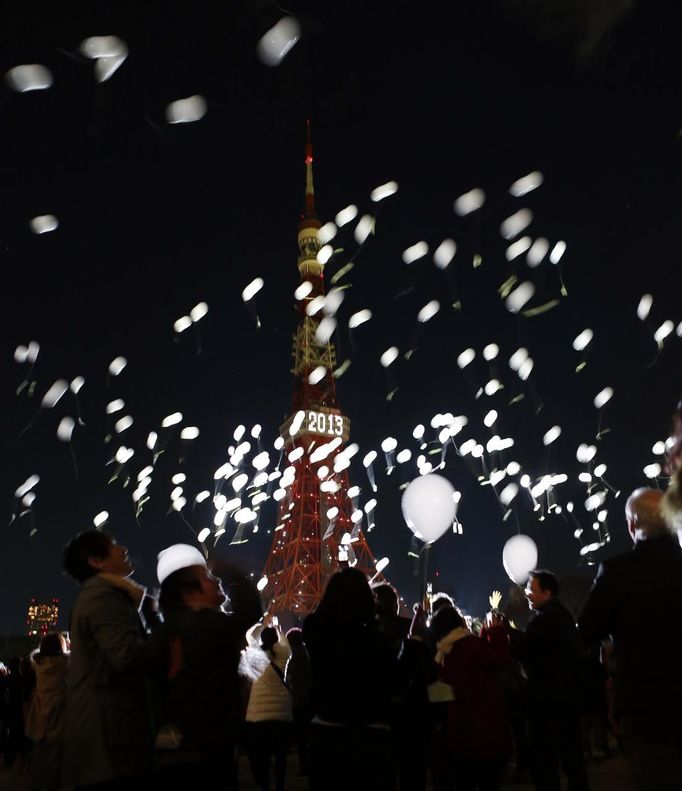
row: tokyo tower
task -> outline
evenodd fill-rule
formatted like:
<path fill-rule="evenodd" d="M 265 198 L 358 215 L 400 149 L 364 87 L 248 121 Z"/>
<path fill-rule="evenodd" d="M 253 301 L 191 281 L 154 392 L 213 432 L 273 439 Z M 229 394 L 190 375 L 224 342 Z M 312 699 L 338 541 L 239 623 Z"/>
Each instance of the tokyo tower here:
<path fill-rule="evenodd" d="M 315 211 L 313 176 L 313 156 L 308 123 L 308 139 L 305 152 L 306 180 L 305 203 L 298 231 L 300 285 L 296 292 L 299 321 L 293 340 L 293 377 L 292 414 L 279 429 L 288 466 L 282 474 L 278 514 L 271 550 L 264 569 L 267 585 L 262 593 L 265 610 L 286 622 L 294 623 L 315 609 L 321 598 L 327 578 L 344 565 L 356 566 L 372 578 L 375 572 L 375 563 L 361 528 L 363 512 L 357 508 L 357 491 L 349 487 L 347 468 L 349 460 L 343 450 L 349 438 L 350 422 L 338 406 L 335 383 L 336 354 L 329 327 L 334 321 L 325 311 L 324 263 L 317 257 L 321 247 L 318 235 L 320 224 Z"/>

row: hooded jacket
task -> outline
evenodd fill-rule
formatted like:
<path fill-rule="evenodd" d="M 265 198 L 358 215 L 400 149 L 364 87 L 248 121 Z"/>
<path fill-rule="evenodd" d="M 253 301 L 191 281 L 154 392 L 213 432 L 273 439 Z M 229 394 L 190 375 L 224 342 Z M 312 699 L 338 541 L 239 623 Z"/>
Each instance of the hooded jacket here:
<path fill-rule="evenodd" d="M 463 627 L 452 631 L 437 643 L 436 662 L 442 666 L 442 680 L 453 688 L 454 700 L 448 703 L 448 741 L 452 752 L 469 760 L 497 760 L 506 758 L 511 752 L 511 731 L 504 711 L 502 699 L 495 677 L 495 672 L 507 669 L 512 663 L 508 639 L 503 627 L 494 627 L 483 631 L 480 639 Z"/>
<path fill-rule="evenodd" d="M 247 631 L 247 646 L 240 661 L 240 671 L 252 684 L 246 712 L 246 721 L 252 723 L 270 721 L 293 722 L 291 694 L 285 684 L 284 679 L 286 664 L 291 652 L 288 640 L 282 635 L 271 651 L 273 655 L 260 648 L 260 635 L 264 627 L 258 623 Z M 279 669 L 279 673 L 274 669 L 273 664 Z"/>
<path fill-rule="evenodd" d="M 25 735 L 35 742 L 45 740 L 51 744 L 58 742 L 61 738 L 65 706 L 68 676 L 69 658 L 68 653 L 57 656 L 42 656 L 36 653 L 32 658 L 32 664 L 36 677 L 36 686 L 29 708 L 25 726 Z"/>

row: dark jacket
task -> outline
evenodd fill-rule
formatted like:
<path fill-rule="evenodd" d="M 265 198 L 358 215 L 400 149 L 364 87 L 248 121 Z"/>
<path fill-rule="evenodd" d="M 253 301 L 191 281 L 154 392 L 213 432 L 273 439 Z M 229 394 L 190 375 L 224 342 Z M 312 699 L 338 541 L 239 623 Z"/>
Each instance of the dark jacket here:
<path fill-rule="evenodd" d="M 396 662 L 390 642 L 379 630 L 375 622 L 353 625 L 328 621 L 314 613 L 306 618 L 303 628 L 303 637 L 310 657 L 312 669 L 312 691 L 311 702 L 314 715 L 327 722 L 348 725 L 388 724 L 390 716 L 390 703 L 396 687 Z"/>
<path fill-rule="evenodd" d="M 165 700 L 165 721 L 176 726 L 182 735 L 181 750 L 207 756 L 227 749 L 236 741 L 240 720 L 241 702 L 238 669 L 240 652 L 244 639 L 241 626 L 235 617 L 216 609 L 182 610 L 170 616 L 163 629 L 168 646 L 174 640 L 178 640 L 173 649 L 172 678 L 168 679 Z"/>
<path fill-rule="evenodd" d="M 636 715 L 652 715 L 654 719 L 671 723 L 679 721 L 682 704 L 682 676 L 679 671 L 682 653 L 682 550 L 675 535 L 636 543 L 633 551 L 606 560 L 600 567 L 592 590 L 579 620 L 579 631 L 585 642 L 592 643 L 613 635 L 616 670 L 614 681 L 616 713 Z"/>
<path fill-rule="evenodd" d="M 524 632 L 509 630 L 513 655 L 521 661 L 528 680 L 528 714 L 530 719 L 558 716 L 578 713 L 582 696 L 584 664 L 584 653 L 573 616 L 557 598 L 551 598 L 541 610 L 535 612 Z"/>
<path fill-rule="evenodd" d="M 128 593 L 96 574 L 84 583 L 74 605 L 70 621 L 71 656 L 63 734 L 63 769 L 65 785 L 81 786 L 104 782 L 115 778 L 141 776 L 152 769 L 155 728 L 152 716 L 150 692 L 145 672 L 150 666 L 149 644 L 136 606 Z"/>
<path fill-rule="evenodd" d="M 286 663 L 285 680 L 291 694 L 293 709 L 307 710 L 310 705 L 312 674 L 310 658 L 305 645 L 293 645 L 291 649 L 291 653 Z"/>
<path fill-rule="evenodd" d="M 448 703 L 448 737 L 449 747 L 455 755 L 464 757 L 468 760 L 499 760 L 509 756 L 512 748 L 511 730 L 505 714 L 502 698 L 495 676 L 495 672 L 510 668 L 512 661 L 508 638 L 503 628 L 497 627 L 483 632 L 480 638 L 473 635 L 465 629 L 456 629 L 438 642 L 439 656 L 443 661 L 442 680 L 452 687 L 455 701 Z"/>

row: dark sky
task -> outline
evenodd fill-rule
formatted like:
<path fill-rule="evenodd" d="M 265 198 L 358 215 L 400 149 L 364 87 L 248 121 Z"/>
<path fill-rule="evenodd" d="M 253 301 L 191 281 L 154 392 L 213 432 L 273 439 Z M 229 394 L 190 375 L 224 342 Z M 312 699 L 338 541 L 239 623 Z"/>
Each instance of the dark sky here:
<path fill-rule="evenodd" d="M 295 327 L 296 229 L 303 198 L 303 143 L 306 116 L 313 120 L 318 211 L 323 223 L 351 202 L 377 217 L 376 233 L 358 253 L 351 226 L 341 230 L 330 275 L 354 256 L 336 338 L 340 359 L 353 359 L 337 389 L 360 450 L 350 474 L 370 497 L 361 457 L 389 435 L 413 450 L 412 427 L 441 411 L 469 417 L 461 438 L 489 439 L 481 420 L 490 408 L 499 411 L 498 432 L 517 441 L 503 461 L 517 460 L 534 480 L 547 472 L 570 475 L 555 491 L 560 504 L 572 499 L 586 535 L 593 533 L 575 455 L 578 443 L 595 443 L 609 483 L 625 492 L 647 483 L 642 467 L 654 461 L 651 445 L 667 436 L 669 415 L 680 394 L 680 340 L 673 332 L 659 352 L 652 334 L 665 319 L 679 324 L 682 87 L 676 3 L 484 0 L 452 3 L 361 2 L 273 4 L 269 2 L 157 2 L 94 2 L 82 11 L 14 4 L 0 29 L 0 72 L 27 63 L 45 64 L 55 77 L 52 88 L 21 94 L 0 86 L 1 267 L 0 432 L 1 451 L 0 632 L 21 632 L 28 596 L 61 596 L 67 611 L 76 588 L 60 574 L 61 546 L 106 508 L 111 531 L 131 548 L 140 582 L 154 583 L 154 553 L 192 534 L 176 512 L 167 513 L 173 473 L 186 472 L 188 500 L 212 483 L 237 425 L 260 423 L 268 447 L 289 410 L 291 335 Z M 519 497 L 507 523 L 489 487 L 479 487 L 472 467 L 450 450 L 445 472 L 462 492 L 463 536 L 448 534 L 433 548 L 432 570 L 471 612 L 482 612 L 490 589 L 509 584 L 500 561 L 503 543 L 519 528 L 536 539 L 541 563 L 565 574 L 581 564 L 574 523 L 556 514 L 539 523 L 527 497 Z M 417 592 L 408 531 L 399 515 L 400 485 L 417 473 L 410 464 L 386 478 L 379 453 L 377 528 L 368 536 L 377 557 L 391 556 L 390 576 L 409 599 Z M 149 500 L 136 524 L 130 496 L 138 471 L 150 461 L 144 438 L 176 409 L 202 434 L 184 449 L 173 436 L 156 467 Z M 535 213 L 528 234 L 568 244 L 561 264 L 527 268 L 523 256 L 508 264 L 499 223 L 523 206 Z M 77 413 L 73 395 L 66 396 L 20 437 L 52 381 L 85 376 L 79 402 L 85 424 L 73 433 L 76 476 L 68 446 L 55 437 L 60 418 Z M 78 53 L 81 41 L 93 35 L 117 35 L 127 43 L 129 57 L 107 83 L 95 82 L 92 62 Z M 258 39 L 287 12 L 299 20 L 303 37 L 279 66 L 267 67 L 255 56 Z M 126 471 L 113 483 L 106 403 L 121 396 L 136 423 L 119 440 L 137 451 Z M 260 577 L 275 516 L 266 506 L 258 535 L 236 549 L 225 535 L 216 551 Z M 511 316 L 496 290 L 512 273 L 536 285 L 530 308 L 556 298 L 560 305 L 538 317 Z M 446 236 L 456 240 L 459 252 L 445 273 L 435 268 L 431 255 L 408 266 L 400 260 L 403 249 L 423 239 L 433 251 Z M 27 370 L 13 361 L 14 348 L 35 339 L 41 344 L 34 396 L 14 395 Z M 201 121 L 170 126 L 164 121 L 167 103 L 198 93 L 209 109 Z M 11 522 L 15 489 L 33 472 L 41 476 L 30 513 Z M 621 499 L 608 498 L 609 553 L 626 549 Z M 453 212 L 454 198 L 476 186 L 487 193 L 485 207 L 464 219 Z M 174 338 L 173 322 L 204 299 L 211 310 L 196 328 Z M 511 182 L 535 169 L 544 173 L 544 186 L 521 199 L 507 193 Z M 523 344 L 536 364 L 524 386 L 506 361 Z M 571 340 L 588 326 L 595 332 L 582 372 Z M 56 214 L 60 228 L 38 237 L 28 229 L 32 216 Z M 376 206 L 368 199 L 372 188 L 389 180 L 399 182 L 399 193 Z M 601 417 L 602 439 L 592 398 L 606 385 L 616 392 Z M 241 289 L 259 275 L 266 283 L 249 310 L 241 301 Z M 371 308 L 374 319 L 349 335 L 346 319 L 360 308 Z M 426 325 L 416 324 L 417 310 L 435 298 L 442 311 Z M 379 354 L 393 344 L 403 353 L 388 374 L 378 363 Z M 212 522 L 209 504 L 185 515 L 196 529 Z M 493 375 L 506 386 L 493 398 L 474 394 Z M 635 310 L 644 292 L 655 297 L 649 319 L 642 323 Z M 108 379 L 106 367 L 117 354 L 129 359 L 121 376 Z M 501 355 L 492 370 L 480 355 L 484 345 L 498 343 Z M 478 353 L 464 377 L 455 360 L 469 346 Z M 548 453 L 541 436 L 556 423 L 564 432 Z"/>

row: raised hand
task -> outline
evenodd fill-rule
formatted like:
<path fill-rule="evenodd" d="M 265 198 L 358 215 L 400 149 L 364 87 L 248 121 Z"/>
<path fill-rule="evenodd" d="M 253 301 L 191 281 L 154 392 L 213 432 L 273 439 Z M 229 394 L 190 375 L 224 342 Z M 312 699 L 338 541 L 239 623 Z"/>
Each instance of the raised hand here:
<path fill-rule="evenodd" d="M 502 599 L 502 594 L 500 591 L 494 590 L 491 594 L 489 598 L 489 602 L 492 610 L 494 611 L 498 610 Z"/>

